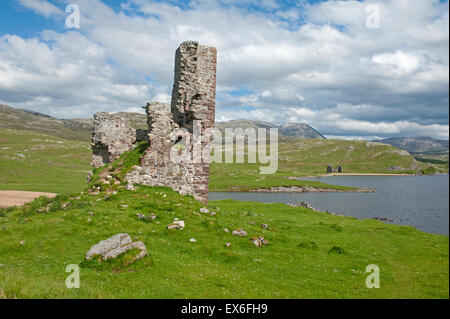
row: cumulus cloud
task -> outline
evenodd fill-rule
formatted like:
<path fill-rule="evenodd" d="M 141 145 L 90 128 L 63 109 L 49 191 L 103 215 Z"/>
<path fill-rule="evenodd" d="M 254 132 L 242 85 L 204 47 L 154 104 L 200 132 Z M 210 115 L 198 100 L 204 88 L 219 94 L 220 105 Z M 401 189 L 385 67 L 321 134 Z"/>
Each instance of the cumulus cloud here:
<path fill-rule="evenodd" d="M 384 138 L 392 136 L 430 136 L 447 139 L 449 134 L 449 129 L 448 125 L 433 124 L 426 125 L 404 120 L 381 120 L 376 122 L 367 120 L 362 115 L 357 118 L 353 117 L 353 113 L 379 112 L 383 112 L 383 107 L 370 105 L 344 105 L 340 104 L 334 108 L 319 110 L 315 110 L 302 107 L 278 108 L 280 109 L 268 108 L 256 108 L 232 110 L 225 112 L 219 111 L 215 118 L 219 121 L 225 121 L 233 119 L 250 119 L 262 121 L 267 121 L 268 118 L 275 119 L 274 124 L 295 123 L 306 123 L 314 127 L 321 127 L 323 132 L 328 132 L 324 135 L 329 138 L 360 138 L 365 139 Z"/>
<path fill-rule="evenodd" d="M 437 1 L 369 1 L 379 7 L 381 28 L 367 28 L 366 23 L 368 2 L 354 1 L 329 1 L 311 4 L 305 2 L 289 7 L 278 1 L 193 1 L 180 5 L 149 0 L 124 0 L 121 7 L 112 8 L 98 0 L 73 0 L 81 9 L 81 29 L 67 32 L 44 31 L 36 39 L 24 39 L 17 35 L 0 36 L 0 101 L 15 106 L 23 106 L 62 117 L 89 116 L 97 110 L 137 110 L 149 100 L 170 101 L 173 76 L 174 51 L 181 41 L 192 39 L 218 48 L 217 99 L 217 120 L 244 118 L 257 119 L 276 123 L 305 122 L 329 136 L 371 136 L 426 135 L 448 138 L 449 28 L 448 4 Z M 52 4 L 48 1 L 20 0 L 25 6 L 51 19 Z M 42 1 L 41 11 L 32 5 Z"/>

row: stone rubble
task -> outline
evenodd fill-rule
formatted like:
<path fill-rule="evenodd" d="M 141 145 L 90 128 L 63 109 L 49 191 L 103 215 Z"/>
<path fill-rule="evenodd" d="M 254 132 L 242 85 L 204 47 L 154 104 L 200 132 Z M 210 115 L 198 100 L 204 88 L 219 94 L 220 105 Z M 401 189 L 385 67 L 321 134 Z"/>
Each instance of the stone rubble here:
<path fill-rule="evenodd" d="M 260 247 L 261 247 L 268 244 L 267 240 L 262 236 L 257 236 L 259 237 L 251 237 L 250 240 L 255 246 Z"/>

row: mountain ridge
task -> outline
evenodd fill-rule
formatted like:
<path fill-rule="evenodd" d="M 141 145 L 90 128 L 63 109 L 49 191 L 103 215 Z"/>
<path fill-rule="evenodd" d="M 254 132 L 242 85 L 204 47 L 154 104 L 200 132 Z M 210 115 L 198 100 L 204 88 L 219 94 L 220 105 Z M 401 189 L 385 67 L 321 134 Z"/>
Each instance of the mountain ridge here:
<path fill-rule="evenodd" d="M 424 136 L 420 136 L 416 137 L 394 137 L 375 141 L 391 145 L 398 148 L 403 149 L 411 153 L 444 153 L 449 151 L 449 141 L 447 140 L 438 139 Z"/>
<path fill-rule="evenodd" d="M 279 131 L 279 135 L 300 138 L 311 138 L 326 139 L 322 134 L 307 124 L 303 123 L 290 123 L 278 125 L 273 124 L 268 122 L 252 120 L 240 119 L 236 119 L 238 120 L 233 120 L 218 122 L 215 123 L 215 127 L 222 131 L 226 128 L 240 128 L 244 129 L 249 128 L 264 128 L 268 129 L 273 128 L 277 128 Z"/>
<path fill-rule="evenodd" d="M 73 118 L 75 119 L 59 119 L 43 113 L 22 109 L 13 108 L 6 105 L 0 104 L 0 128 L 23 129 L 40 132 L 68 139 L 87 141 L 90 137 L 93 119 Z M 310 126 L 304 123 L 291 123 L 279 125 L 278 126 L 267 122 L 250 120 L 232 120 L 230 121 L 218 122 L 214 123 L 219 130 L 223 130 L 227 127 L 236 128 L 279 128 L 279 136 L 286 136 L 298 138 L 313 138 L 326 139 L 322 134 Z M 129 120 L 130 124 L 137 129 L 147 129 L 147 118 L 145 114 L 133 112 L 118 112 L 117 114 Z"/>

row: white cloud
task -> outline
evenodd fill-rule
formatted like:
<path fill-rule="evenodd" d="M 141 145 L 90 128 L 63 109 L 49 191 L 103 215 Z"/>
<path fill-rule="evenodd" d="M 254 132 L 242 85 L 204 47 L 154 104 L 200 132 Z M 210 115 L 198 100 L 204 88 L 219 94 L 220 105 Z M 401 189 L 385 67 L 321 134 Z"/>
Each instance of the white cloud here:
<path fill-rule="evenodd" d="M 39 14 L 42 14 L 43 16 L 48 17 L 52 15 L 62 15 L 63 11 L 51 3 L 45 0 L 16 0 L 22 5 L 27 8 L 32 10 Z"/>
<path fill-rule="evenodd" d="M 101 109 L 113 111 L 136 108 L 151 100 L 170 101 L 175 48 L 183 41 L 191 39 L 218 48 L 217 98 L 217 116 L 219 120 L 237 118 L 253 118 L 276 123 L 300 121 L 306 122 L 326 134 L 340 136 L 402 134 L 428 133 L 433 136 L 448 137 L 448 87 L 449 81 L 448 34 L 448 4 L 435 1 L 369 1 L 380 7 L 380 29 L 370 29 L 365 26 L 367 2 L 351 1 L 329 1 L 282 9 L 274 0 L 260 4 L 267 13 L 246 10 L 247 6 L 257 6 L 258 2 L 253 0 L 228 2 L 210 1 L 192 1 L 182 9 L 172 4 L 146 0 L 131 0 L 123 4 L 123 12 L 117 12 L 98 0 L 74 0 L 81 8 L 81 29 L 62 33 L 45 30 L 38 39 L 24 39 L 19 36 L 3 35 L 0 42 L 0 100 L 6 104 L 31 108 L 57 116 L 88 116 Z M 52 17 L 52 5 L 49 1 L 21 0 L 23 5 L 47 17 Z M 32 6 L 41 1 L 43 6 Z"/>
<path fill-rule="evenodd" d="M 399 76 L 397 77 L 408 75 L 415 71 L 419 66 L 419 59 L 413 55 L 407 54 L 399 50 L 394 53 L 389 53 L 377 54 L 372 57 L 372 61 L 377 63 L 383 74 L 388 75 Z"/>

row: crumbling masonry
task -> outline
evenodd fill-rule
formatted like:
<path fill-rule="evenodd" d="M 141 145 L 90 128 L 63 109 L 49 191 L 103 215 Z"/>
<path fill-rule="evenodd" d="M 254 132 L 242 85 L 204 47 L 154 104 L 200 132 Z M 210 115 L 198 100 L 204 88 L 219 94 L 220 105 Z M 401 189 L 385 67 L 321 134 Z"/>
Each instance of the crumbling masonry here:
<path fill-rule="evenodd" d="M 182 42 L 176 52 L 175 63 L 175 73 L 171 105 L 163 103 L 148 103 L 146 107 L 148 132 L 140 130 L 136 132 L 125 119 L 103 112 L 97 113 L 94 117 L 94 125 L 92 139 L 93 160 L 91 164 L 95 167 L 99 167 L 116 159 L 124 152 L 133 148 L 136 142 L 143 140 L 149 140 L 149 146 L 145 153 L 140 160 L 140 166 L 136 166 L 126 175 L 125 179 L 130 185 L 139 184 L 153 186 L 168 186 L 182 194 L 190 194 L 200 201 L 207 202 L 208 198 L 209 170 L 209 152 L 206 147 L 209 141 L 204 129 L 214 127 L 215 107 L 216 63 L 217 52 L 215 48 L 200 45 L 193 41 Z M 186 154 L 192 160 L 174 162 L 170 152 Z M 206 150 L 199 157 L 198 149 Z"/>

